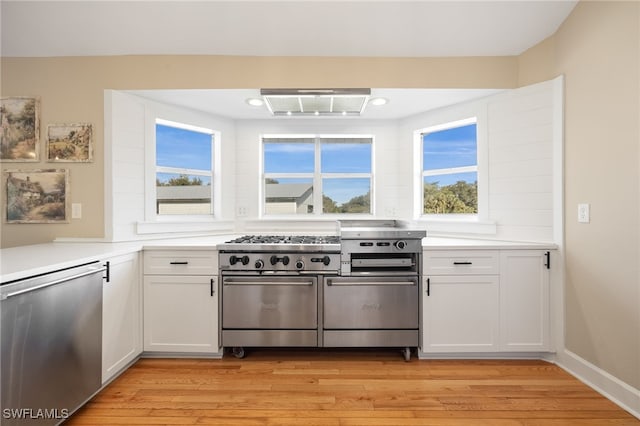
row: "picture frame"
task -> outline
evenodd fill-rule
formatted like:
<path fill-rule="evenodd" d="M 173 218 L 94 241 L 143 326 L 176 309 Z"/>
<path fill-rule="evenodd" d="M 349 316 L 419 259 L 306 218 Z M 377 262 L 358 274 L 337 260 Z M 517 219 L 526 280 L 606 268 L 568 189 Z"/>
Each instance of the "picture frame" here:
<path fill-rule="evenodd" d="M 40 170 L 4 170 L 3 175 L 5 187 L 4 223 L 68 223 L 70 198 L 69 175 L 69 169 L 44 169 Z"/>
<path fill-rule="evenodd" d="M 40 102 L 39 98 L 33 97 L 8 97 L 4 98 L 0 98 L 0 162 L 38 162 L 40 150 Z"/>
<path fill-rule="evenodd" d="M 48 162 L 93 162 L 93 134 L 92 125 L 87 123 L 76 123 L 74 124 L 51 124 L 47 126 L 46 158 Z"/>

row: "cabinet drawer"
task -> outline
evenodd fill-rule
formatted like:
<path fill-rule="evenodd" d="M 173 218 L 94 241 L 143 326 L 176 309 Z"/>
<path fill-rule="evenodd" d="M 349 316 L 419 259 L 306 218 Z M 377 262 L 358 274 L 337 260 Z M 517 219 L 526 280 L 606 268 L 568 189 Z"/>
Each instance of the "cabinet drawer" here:
<path fill-rule="evenodd" d="M 217 275 L 218 264 L 216 251 L 197 251 L 185 250 L 183 251 L 159 250 L 144 251 L 144 274 L 149 275 Z"/>
<path fill-rule="evenodd" d="M 424 274 L 429 275 L 490 275 L 499 274 L 499 252 L 495 250 L 449 250 L 447 251 L 426 251 L 424 255 Z"/>

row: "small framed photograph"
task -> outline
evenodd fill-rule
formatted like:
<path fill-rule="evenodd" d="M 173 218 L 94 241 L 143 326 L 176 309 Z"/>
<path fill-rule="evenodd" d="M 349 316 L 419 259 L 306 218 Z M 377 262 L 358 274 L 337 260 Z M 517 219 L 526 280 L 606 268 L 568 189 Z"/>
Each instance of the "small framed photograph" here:
<path fill-rule="evenodd" d="M 52 124 L 47 126 L 47 162 L 93 162 L 92 124 L 81 123 L 79 124 Z"/>
<path fill-rule="evenodd" d="M 49 170 L 4 170 L 4 180 L 6 184 L 5 211 L 5 223 L 68 223 L 69 183 L 69 169 L 51 169 Z"/>
<path fill-rule="evenodd" d="M 7 98 L 0 98 L 0 161 L 5 162 L 35 162 L 39 161 L 40 143 L 39 145 L 40 132 L 39 113 L 40 105 L 39 98 L 27 97 L 9 97 Z"/>

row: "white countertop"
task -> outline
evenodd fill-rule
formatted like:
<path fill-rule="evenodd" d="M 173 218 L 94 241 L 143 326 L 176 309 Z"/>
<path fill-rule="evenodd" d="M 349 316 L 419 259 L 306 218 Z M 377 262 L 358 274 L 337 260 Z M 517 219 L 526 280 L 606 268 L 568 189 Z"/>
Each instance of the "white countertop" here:
<path fill-rule="evenodd" d="M 140 251 L 144 249 L 164 250 L 215 249 L 217 245 L 234 238 L 239 235 L 222 235 L 187 238 L 181 238 L 112 243 L 108 242 L 56 242 L 10 248 L 0 250 L 0 282 L 7 282 L 66 268 L 85 263 L 104 260 L 110 257 Z M 422 242 L 424 250 L 487 249 L 553 249 L 558 248 L 554 244 L 465 239 L 430 237 L 425 237 Z"/>

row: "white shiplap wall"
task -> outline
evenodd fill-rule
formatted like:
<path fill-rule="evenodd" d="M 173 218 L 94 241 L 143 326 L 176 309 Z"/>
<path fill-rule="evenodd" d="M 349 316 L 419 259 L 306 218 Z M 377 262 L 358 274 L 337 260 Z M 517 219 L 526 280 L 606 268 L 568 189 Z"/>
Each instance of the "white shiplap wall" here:
<path fill-rule="evenodd" d="M 547 82 L 506 92 L 489 99 L 487 108 L 489 152 L 489 216 L 496 224 L 496 238 L 501 239 L 553 242 L 554 210 L 554 168 L 553 164 L 554 144 L 554 82 Z"/>
<path fill-rule="evenodd" d="M 164 235 L 182 236 L 204 233 L 233 231 L 235 172 L 235 126 L 232 120 L 155 102 L 122 91 L 105 91 L 105 238 L 110 241 L 123 241 L 158 238 Z M 179 223 L 166 218 L 154 220 L 153 213 L 155 204 L 154 195 L 145 193 L 145 181 L 155 182 L 155 144 L 153 139 L 156 117 L 212 129 L 220 132 L 214 143 L 216 150 L 214 157 L 219 157 L 214 177 L 215 182 L 214 191 L 216 217 L 202 220 L 192 218 Z"/>

